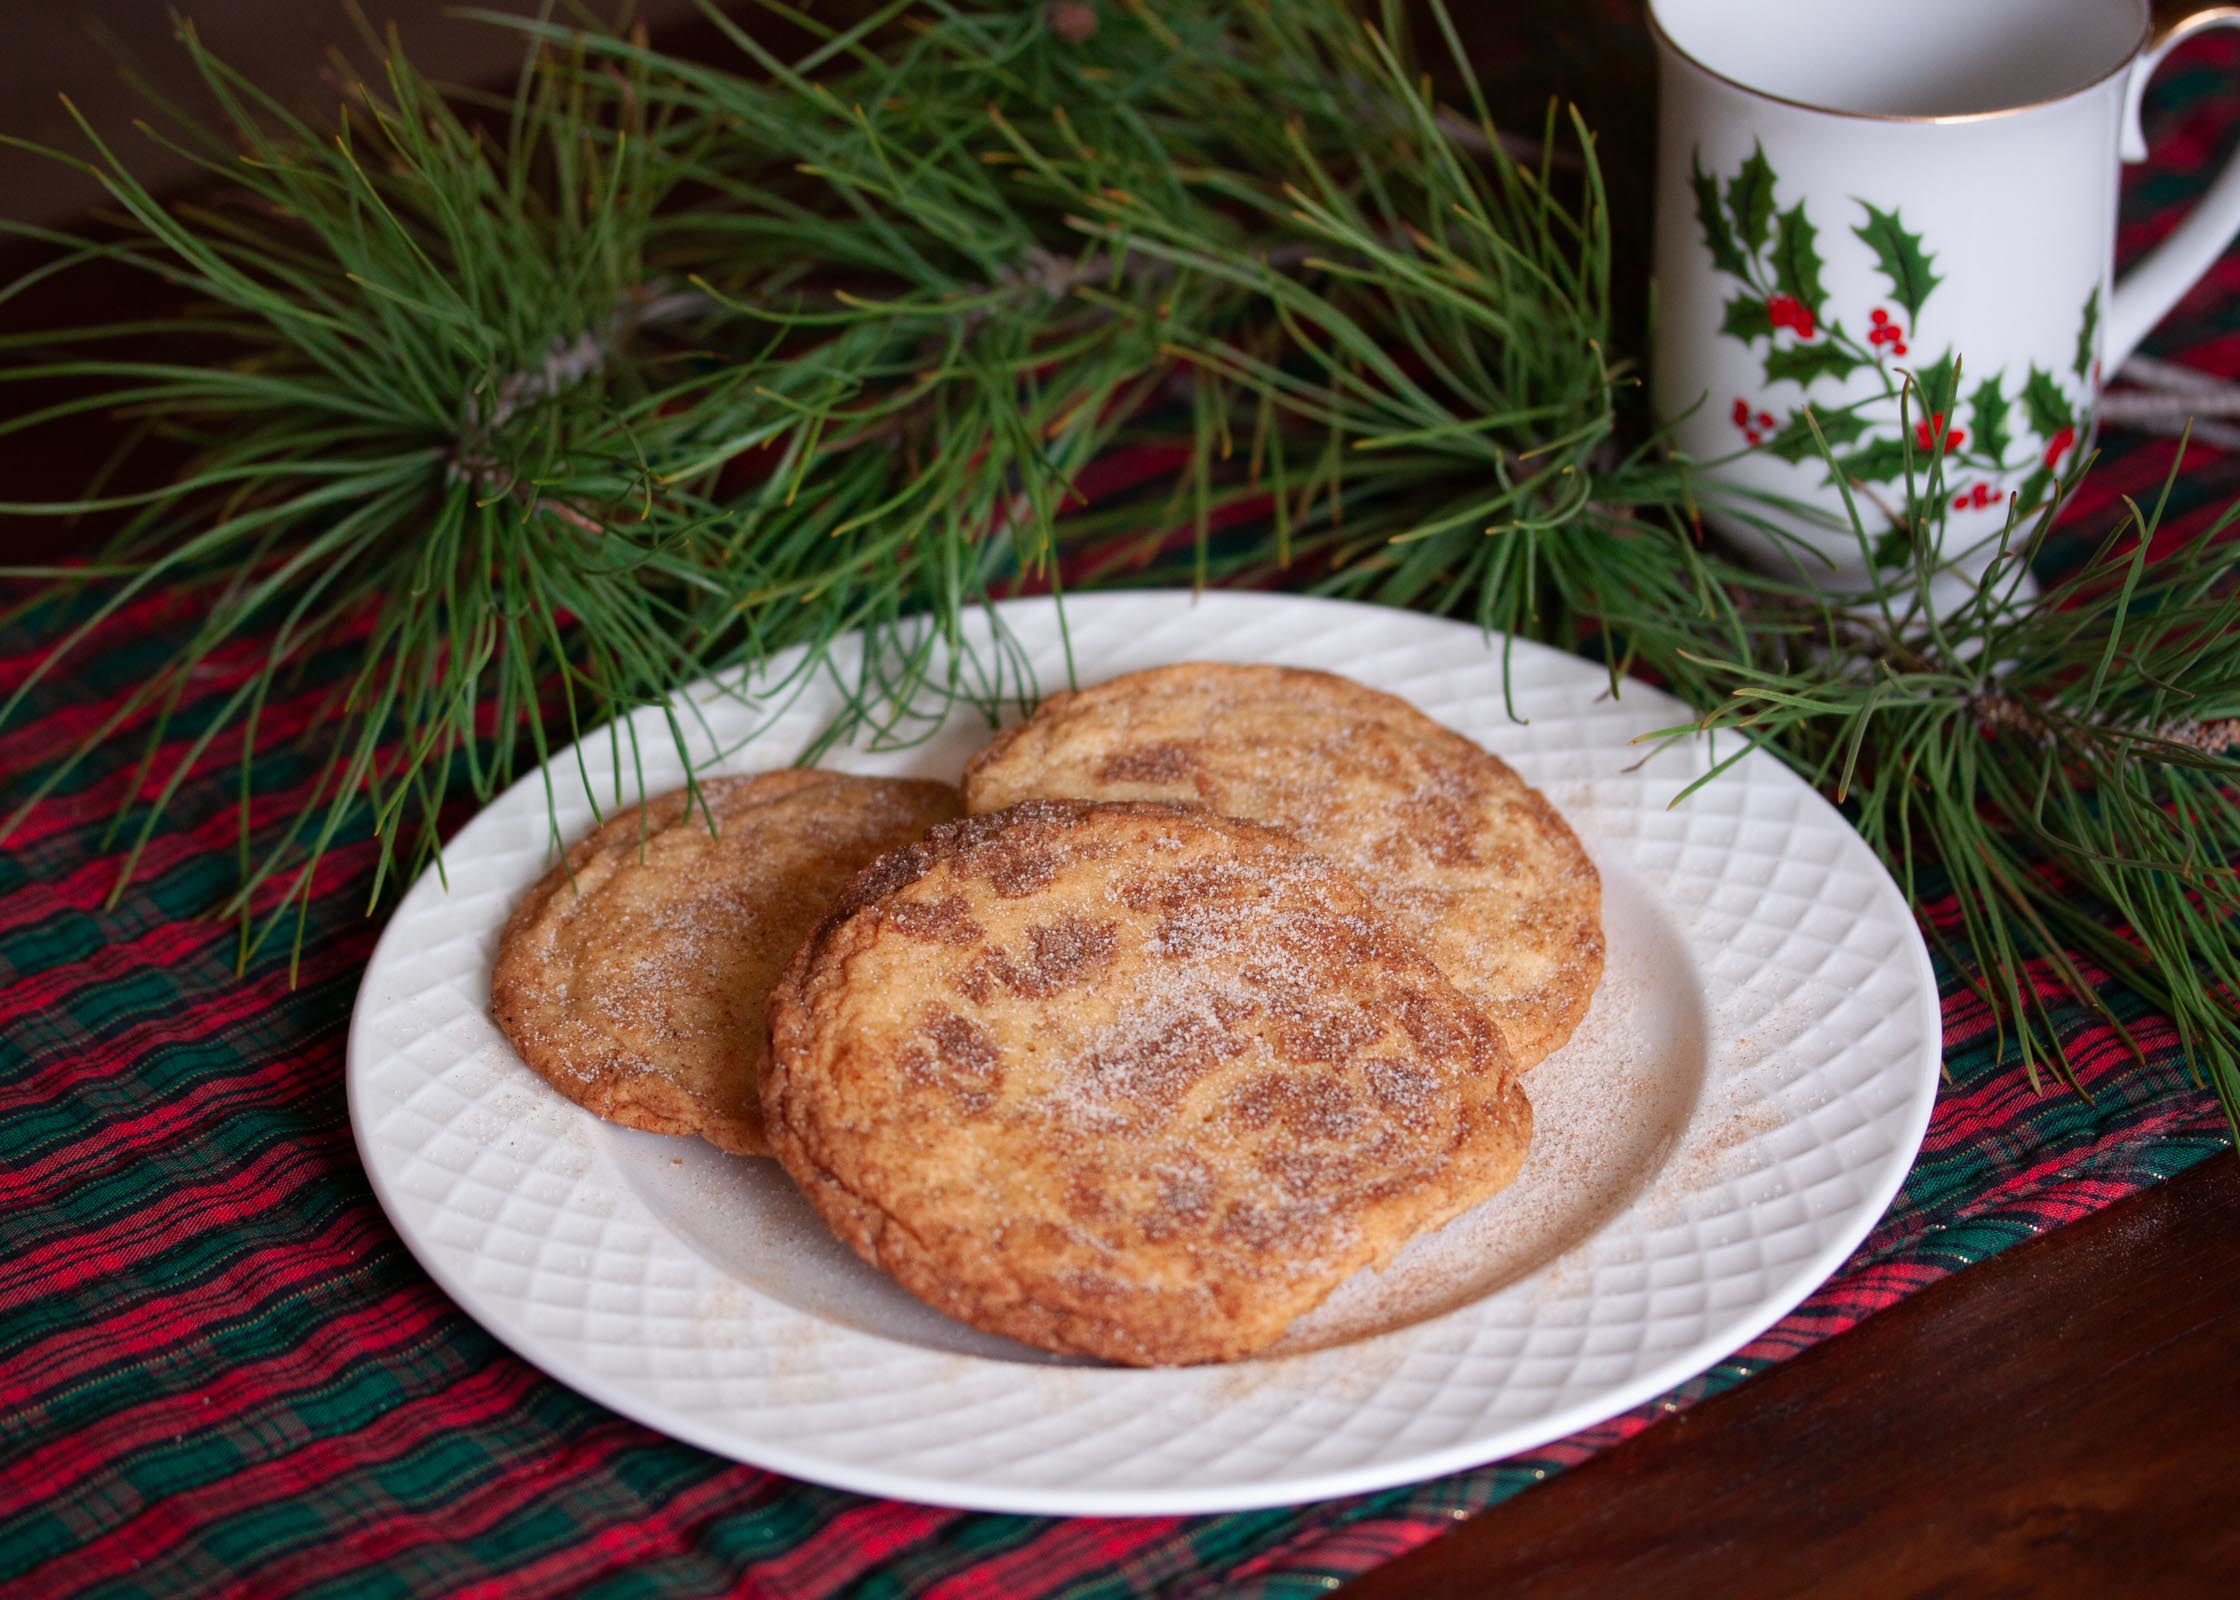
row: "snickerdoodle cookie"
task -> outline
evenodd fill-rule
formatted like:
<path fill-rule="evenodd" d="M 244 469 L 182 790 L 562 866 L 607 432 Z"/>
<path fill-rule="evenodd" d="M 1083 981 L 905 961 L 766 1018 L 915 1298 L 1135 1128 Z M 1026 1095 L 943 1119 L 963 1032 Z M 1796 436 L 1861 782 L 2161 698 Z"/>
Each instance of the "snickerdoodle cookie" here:
<path fill-rule="evenodd" d="M 1285 832 L 1184 805 L 1040 801 L 942 826 L 864 870 L 806 941 L 770 995 L 771 1056 L 761 1086 L 772 1150 L 838 1236 L 930 1305 L 975 1326 L 1053 1350 L 1146 1365 L 1231 1360 L 1264 1348 L 1346 1277 L 1499 1190 L 1517 1171 L 1529 1137 L 1530 1112 L 1497 1029 L 1345 873 Z"/>
<path fill-rule="evenodd" d="M 1044 701 L 1028 720 L 1000 735 L 971 761 L 963 781 L 968 811 L 989 813 L 1033 797 L 1194 801 L 1212 810 L 1284 827 L 1346 869 L 1399 928 L 1418 940 L 1456 986 L 1487 1009 L 1519 1066 L 1530 1067 L 1562 1044 L 1584 1016 L 1604 966 L 1599 877 L 1579 841 L 1545 798 L 1496 757 L 1393 696 L 1331 674 L 1283 667 L 1196 662 L 1138 672 Z"/>
<path fill-rule="evenodd" d="M 956 790 L 945 784 L 859 777 L 818 771 L 779 771 L 754 776 L 709 778 L 699 785 L 705 809 L 679 790 L 617 815 L 580 842 L 517 906 L 503 933 L 491 986 L 494 1017 L 529 1066 L 569 1098 L 611 1121 L 656 1132 L 699 1135 L 729 1152 L 766 1154 L 756 1083 L 766 1046 L 763 1009 L 769 987 L 840 889 L 868 862 L 960 812 Z"/>

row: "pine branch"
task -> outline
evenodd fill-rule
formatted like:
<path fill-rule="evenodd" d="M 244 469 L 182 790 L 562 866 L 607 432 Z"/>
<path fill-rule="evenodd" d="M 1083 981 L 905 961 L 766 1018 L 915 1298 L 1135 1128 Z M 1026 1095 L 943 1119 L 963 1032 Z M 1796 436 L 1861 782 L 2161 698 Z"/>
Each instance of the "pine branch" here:
<path fill-rule="evenodd" d="M 2240 592 L 2227 535 L 2240 518 L 2235 506 L 2203 535 L 2149 559 L 2176 464 L 2155 505 L 2130 512 L 2075 574 L 2035 598 L 2024 598 L 2015 576 L 2051 530 L 2050 508 L 2029 529 L 2009 528 L 2013 551 L 1948 611 L 1931 603 L 1926 556 L 1912 586 L 1828 618 L 1840 647 L 1791 656 L 1773 673 L 1737 656 L 1705 663 L 1726 693 L 1676 739 L 1723 730 L 1745 733 L 1836 794 L 1918 907 L 1952 901 L 1951 921 L 1925 913 L 1925 925 L 1992 1010 L 2000 1049 L 2017 1048 L 2034 1083 L 2042 1069 L 2072 1083 L 2049 985 L 2099 1017 L 2136 1053 L 2139 1048 L 2104 992 L 2112 980 L 2172 1020 L 2187 1061 L 2240 1123 L 2240 684 Z M 1784 596 L 1743 599 L 1751 615 L 1797 610 Z"/>
<path fill-rule="evenodd" d="M 1462 72 L 1464 104 L 1433 98 L 1395 6 L 1367 27 L 1346 0 L 972 10 L 898 0 L 843 28 L 787 11 L 818 42 L 786 62 L 711 8 L 739 55 L 730 66 L 677 61 L 630 37 L 503 17 L 529 48 L 519 93 L 478 123 L 417 75 L 396 48 L 333 131 L 303 123 L 183 37 L 225 120 L 165 124 L 235 204 L 165 207 L 89 127 L 90 159 L 127 224 L 117 242 L 57 241 L 69 260 L 123 261 L 193 299 L 188 314 L 116 324 L 51 353 L 16 340 L 0 382 L 90 381 L 98 392 L 0 422 L 18 431 L 98 410 L 190 443 L 191 465 L 156 491 L 0 508 L 0 515 L 122 514 L 116 541 L 73 581 L 101 599 L 38 669 L 55 671 L 137 596 L 172 592 L 197 606 L 182 649 L 79 748 L 32 777 L 27 810 L 112 737 L 139 738 L 153 802 L 119 812 L 122 883 L 197 764 L 240 765 L 243 956 L 302 916 L 324 851 L 369 825 L 379 840 L 375 895 L 429 858 L 453 783 L 486 797 L 559 747 L 705 673 L 869 633 L 850 715 L 873 738 L 913 738 L 948 698 L 1021 692 L 1012 665 L 955 651 L 963 611 L 1137 525 L 1139 547 L 1188 531 L 1197 580 L 1284 572 L 1323 591 L 1468 615 L 1490 629 L 1592 651 L 1704 710 L 1678 737 L 1740 732 L 1839 795 L 2032 1068 L 2061 1072 L 2059 992 L 2116 1020 L 2099 989 L 2118 981 L 2167 1014 L 2235 1118 L 2240 617 L 2217 534 L 2150 563 L 2156 509 L 2115 530 L 2095 563 L 2035 603 L 2012 580 L 2046 528 L 2007 530 L 2016 550 L 1955 610 L 1922 602 L 1943 495 L 1880 508 L 1919 570 L 1839 608 L 1806 578 L 1745 571 L 1702 545 L 1692 475 L 1640 416 L 1637 376 L 1611 342 L 1609 221 L 1589 131 L 1549 115 L 1534 141 L 1503 132 L 1436 6 L 1438 42 Z M 317 772 L 277 840 L 250 827 L 258 733 L 293 672 L 310 660 L 342 664 Z M 1095 458 L 1126 439 L 1177 446 L 1184 461 L 1165 511 L 1083 509 L 1075 484 Z M 182 748 L 171 722 L 190 681 L 215 668 L 227 687 Z M 1260 516 L 1265 538 L 1217 546 L 1216 518 Z"/>
<path fill-rule="evenodd" d="M 901 7 L 827 39 L 803 64 L 751 60 L 751 75 L 686 68 L 629 39 L 545 28 L 499 131 L 469 125 L 391 46 L 381 89 L 362 83 L 332 139 L 271 103 L 182 32 L 186 48 L 226 115 L 220 132 L 174 116 L 168 134 L 235 197 L 222 211 L 162 206 L 90 127 L 91 162 L 132 228 L 123 244 L 80 248 L 141 266 L 198 301 L 190 316 L 105 332 L 143 345 L 192 339 L 189 361 L 75 350 L 10 368 L 5 380 L 97 379 L 105 393 L 4 424 L 19 429 L 99 405 L 199 444 L 179 480 L 142 495 L 5 509 L 26 516 L 122 511 L 124 531 L 85 580 L 107 586 L 102 605 L 41 666 L 51 672 L 135 595 L 201 592 L 205 611 L 180 655 L 127 702 L 103 736 L 142 731 L 160 799 L 118 822 L 143 844 L 193 762 L 232 748 L 246 764 L 261 711 L 292 662 L 349 639 L 358 660 L 331 712 L 331 758 L 280 846 L 247 863 L 234 910 L 259 909 L 245 952 L 300 913 L 324 849 L 370 807 L 385 880 L 416 868 L 438 843 L 430 796 L 456 772 L 483 796 L 547 753 L 555 718 L 576 735 L 704 671 L 931 610 L 945 628 L 997 582 L 1051 572 L 1072 478 L 1123 430 L 1170 370 L 1169 337 L 1252 315 L 1252 290 L 1074 233 L 1067 215 L 1123 188 L 1164 192 L 1186 223 L 1275 270 L 1307 258 L 1305 242 L 1267 235 L 1208 159 L 1281 150 L 1250 98 L 1329 58 L 1369 59 L 1344 8 L 1308 6 L 1275 18 L 1250 7 L 1181 19 L 1182 40 L 1148 11 L 1099 28 L 1094 52 L 1060 40 L 1031 15 L 918 12 L 915 39 L 874 52 L 863 41 Z M 167 705 L 228 645 L 279 624 L 278 642 L 183 758 L 163 751 Z M 1359 118 L 1352 93 L 1314 108 L 1322 150 L 1341 154 Z M 968 666 L 930 662 L 893 692 L 957 692 Z M 25 807 L 67 781 L 91 745 L 40 773 Z"/>

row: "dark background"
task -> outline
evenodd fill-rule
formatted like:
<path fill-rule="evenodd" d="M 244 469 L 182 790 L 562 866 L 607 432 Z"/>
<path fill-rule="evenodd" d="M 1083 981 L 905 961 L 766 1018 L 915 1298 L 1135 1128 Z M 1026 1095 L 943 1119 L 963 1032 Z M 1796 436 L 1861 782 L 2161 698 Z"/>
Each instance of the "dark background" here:
<path fill-rule="evenodd" d="M 186 18 L 209 51 L 313 126 L 332 126 L 346 72 L 373 76 L 380 50 L 366 35 L 394 31 L 406 57 L 439 82 L 490 87 L 509 83 L 522 58 L 523 38 L 505 27 L 455 14 L 464 6 L 528 16 L 567 9 L 530 0 L 360 0 L 357 12 L 342 0 L 0 0 L 0 133 L 83 158 L 94 152 L 60 101 L 64 95 L 139 180 L 161 198 L 205 195 L 223 185 L 134 126 L 152 113 L 140 84 L 190 113 L 214 113 L 214 104 L 176 35 L 175 11 Z M 1653 59 L 1639 0 L 1450 0 L 1450 11 L 1480 75 L 1507 87 L 1495 110 L 1510 132 L 1537 138 L 1551 104 L 1577 104 L 1596 136 L 1610 198 L 1619 264 L 1620 342 L 1637 345 L 1644 306 L 1653 142 Z M 0 334 L 61 329 L 168 310 L 165 290 L 128 268 L 97 262 L 76 267 L 0 302 Z M 111 234 L 106 193 L 89 173 L 32 151 L 0 145 L 0 224 Z M 73 501 L 101 468 L 115 439 L 99 428 L 51 426 L 0 436 L 0 480 L 10 501 Z M 729 66 L 741 58 L 688 0 L 580 0 L 575 15 L 640 20 L 664 50 Z M 115 518 L 0 518 L 0 564 L 41 563 L 94 549 Z M 723 0 L 723 10 L 782 54 L 799 53 L 804 37 L 745 0 Z M 111 490 L 147 487 L 178 464 L 154 441 L 122 465 Z M 56 253 L 51 243 L 0 234 L 0 286 Z M 0 404 L 19 411 L 75 397 L 82 381 L 46 379 L 0 393 Z M 1437 76 L 1454 79 L 1437 34 L 1416 5 L 1418 51 Z M 813 13 L 835 24 L 867 9 L 875 0 L 821 0 Z"/>
<path fill-rule="evenodd" d="M 344 0 L 0 0 L 0 133 L 83 154 L 87 146 L 56 97 L 66 94 L 152 189 L 162 192 L 194 177 L 191 166 L 137 134 L 130 124 L 145 112 L 129 74 L 188 108 L 209 104 L 173 32 L 172 11 L 188 17 L 206 46 L 288 107 L 325 123 L 337 100 L 333 53 L 341 48 L 364 66 L 372 57 Z M 1511 119 L 1516 131 L 1537 133 L 1548 95 L 1576 100 L 1622 167 L 1647 152 L 1649 54 L 1637 0 L 1458 0 L 1450 8 L 1475 57 L 1505 81 L 1532 86 Z M 506 29 L 452 14 L 466 6 L 533 16 L 537 0 L 360 0 L 365 20 L 377 31 L 395 26 L 407 57 L 442 81 L 479 84 L 503 82 L 519 62 L 520 40 Z M 0 219 L 53 226 L 76 222 L 103 200 L 99 186 L 82 173 L 21 151 L 0 149 Z M 718 59 L 726 53 L 688 0 L 635 0 L 626 13 L 644 21 L 664 47 Z M 824 1 L 813 11 L 834 20 L 861 9 L 860 0 Z M 753 26 L 757 8 L 748 0 L 725 0 L 723 9 Z M 607 18 L 624 12 L 617 0 L 592 0 L 591 13 Z M 1426 59 L 1438 54 L 1435 34 L 1418 29 Z"/>
<path fill-rule="evenodd" d="M 324 115 L 336 101 L 331 51 L 344 46 L 365 58 L 356 25 L 340 0 L 5 0 L 0 5 L 0 133 L 82 153 L 86 145 L 57 98 L 66 94 L 120 153 L 128 152 L 141 179 L 159 193 L 193 174 L 187 163 L 137 135 L 130 122 L 144 110 L 126 75 L 134 74 L 185 107 L 208 105 L 194 71 L 174 37 L 173 10 L 189 18 L 206 45 L 291 109 Z M 506 77 L 519 57 L 519 41 L 500 28 L 450 15 L 462 0 L 362 0 L 364 16 L 377 30 L 396 25 L 408 56 L 445 80 L 484 83 Z M 81 173 L 23 152 L 0 150 L 0 218 L 55 226 L 75 221 L 103 198 L 98 185 Z M 691 14 L 691 0 L 644 0 L 637 10 L 658 26 Z M 531 0 L 474 0 L 487 9 L 535 14 Z"/>

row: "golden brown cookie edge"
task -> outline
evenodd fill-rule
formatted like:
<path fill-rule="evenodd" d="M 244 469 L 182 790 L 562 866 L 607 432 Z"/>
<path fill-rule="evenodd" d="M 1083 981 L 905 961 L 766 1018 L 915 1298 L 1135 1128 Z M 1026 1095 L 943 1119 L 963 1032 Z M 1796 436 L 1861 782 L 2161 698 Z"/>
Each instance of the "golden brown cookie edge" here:
<path fill-rule="evenodd" d="M 614 1050 L 571 1052 L 565 1044 L 523 1024 L 523 1013 L 536 1004 L 535 956 L 522 941 L 550 903 L 595 858 L 637 836 L 649 839 L 661 829 L 706 819 L 700 803 L 688 804 L 692 790 L 681 787 L 649 797 L 614 815 L 573 844 L 517 904 L 502 931 L 491 977 L 491 1014 L 515 1052 L 540 1079 L 586 1111 L 618 1125 L 665 1135 L 696 1136 L 729 1153 L 751 1156 L 770 1155 L 758 1100 L 735 1113 L 643 1070 Z M 765 802 L 858 776 L 819 769 L 789 768 L 754 774 L 709 776 L 696 781 L 705 804 L 720 808 L 746 798 Z M 756 1034 L 762 1053 L 752 1067 L 758 1082 L 767 1057 L 767 1027 Z M 929 780 L 871 779 L 875 781 L 945 787 Z"/>

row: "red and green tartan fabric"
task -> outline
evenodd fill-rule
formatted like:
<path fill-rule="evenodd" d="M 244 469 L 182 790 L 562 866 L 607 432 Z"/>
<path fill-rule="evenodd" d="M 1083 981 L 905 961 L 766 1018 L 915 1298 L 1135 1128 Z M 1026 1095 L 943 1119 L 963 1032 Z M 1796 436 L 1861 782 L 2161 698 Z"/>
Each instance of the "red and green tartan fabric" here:
<path fill-rule="evenodd" d="M 235 874 L 234 785 L 215 768 L 184 788 L 120 904 L 103 909 L 118 863 L 101 836 L 133 765 L 122 750 L 37 809 L 0 858 L 0 1595 L 200 1594 L 1084 1597 L 1320 1594 L 1452 1524 L 2022 1238 L 2080 1217 L 2225 1147 L 2224 1123 L 2163 1022 L 2125 992 L 2109 996 L 2150 1055 L 2141 1070 L 2072 997 L 2052 995 L 2084 1094 L 2033 1091 L 2016 1060 L 1995 1054 L 1983 1008 L 1944 972 L 1947 1082 L 1918 1163 L 1888 1214 L 1841 1272 L 1766 1335 L 1660 1400 L 1529 1455 L 1409 1488 L 1303 1507 L 1215 1517 L 1069 1521 L 952 1512 L 829 1491 L 721 1460 L 626 1422 L 541 1375 L 469 1321 L 410 1259 L 373 1199 L 349 1138 L 343 1087 L 345 1023 L 379 924 L 363 915 L 372 855 L 364 838 L 345 841 L 324 869 L 294 988 L 281 950 L 235 977 L 233 929 L 206 917 Z M 2136 251 L 2172 227 L 2240 126 L 2240 47 L 2204 40 L 2167 71 L 2153 99 L 2157 162 L 2127 188 L 2123 249 Z M 128 613 L 0 735 L 0 771 L 14 790 L 90 729 L 167 650 L 183 622 L 154 601 Z M 2153 353 L 2226 379 L 2240 378 L 2240 254 L 2231 254 L 2151 345 Z M 300 803 L 316 764 L 299 743 L 325 692 L 316 665 L 269 725 L 257 808 L 268 823 Z M 2166 475 L 2175 440 L 2112 434 L 2069 524 L 2094 531 Z M 2167 537 L 2188 537 L 2240 491 L 2240 456 L 2195 444 L 2175 494 Z M 17 686 L 53 634 L 0 631 L 0 695 Z M 215 678 L 170 731 L 183 743 L 226 685 Z"/>

